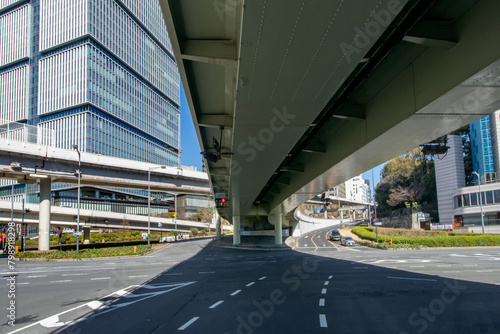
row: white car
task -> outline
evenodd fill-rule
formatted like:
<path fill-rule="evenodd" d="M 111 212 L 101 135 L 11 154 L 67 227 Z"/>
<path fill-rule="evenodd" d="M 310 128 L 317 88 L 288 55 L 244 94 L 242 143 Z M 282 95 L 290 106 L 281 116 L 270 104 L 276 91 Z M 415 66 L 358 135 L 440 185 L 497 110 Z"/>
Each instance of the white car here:
<path fill-rule="evenodd" d="M 341 245 L 348 246 L 354 246 L 356 244 L 354 240 L 350 237 L 348 236 L 346 237 L 342 237 L 341 240 Z"/>

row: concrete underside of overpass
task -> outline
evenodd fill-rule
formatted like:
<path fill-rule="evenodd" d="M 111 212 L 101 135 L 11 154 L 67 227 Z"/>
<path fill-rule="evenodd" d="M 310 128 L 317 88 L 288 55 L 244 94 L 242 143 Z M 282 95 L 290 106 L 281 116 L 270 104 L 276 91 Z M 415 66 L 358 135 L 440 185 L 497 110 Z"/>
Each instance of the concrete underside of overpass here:
<path fill-rule="evenodd" d="M 500 30 L 500 3 L 493 0 L 471 1 L 439 0 L 425 1 L 383 0 L 310 2 L 297 0 L 275 1 L 194 0 L 190 1 L 159 0 L 161 5 L 202 150 L 214 151 L 214 138 L 221 142 L 223 155 L 219 161 L 206 161 L 213 191 L 226 193 L 229 205 L 219 210 L 221 215 L 232 220 L 237 231 L 241 222 L 267 215 L 278 230 L 287 223 L 282 217 L 313 196 L 398 155 L 459 128 L 500 108 L 499 82 L 500 44 L 496 43 Z"/>

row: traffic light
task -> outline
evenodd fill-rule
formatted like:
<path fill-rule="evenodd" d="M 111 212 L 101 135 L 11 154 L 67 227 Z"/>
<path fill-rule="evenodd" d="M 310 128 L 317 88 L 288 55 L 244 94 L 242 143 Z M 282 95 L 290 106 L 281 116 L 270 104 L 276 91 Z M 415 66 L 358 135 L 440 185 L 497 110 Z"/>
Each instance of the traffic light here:
<path fill-rule="evenodd" d="M 220 198 L 219 198 L 215 200 L 216 204 L 217 207 L 220 208 L 224 207 L 224 206 L 226 202 L 226 198 L 224 197 Z"/>

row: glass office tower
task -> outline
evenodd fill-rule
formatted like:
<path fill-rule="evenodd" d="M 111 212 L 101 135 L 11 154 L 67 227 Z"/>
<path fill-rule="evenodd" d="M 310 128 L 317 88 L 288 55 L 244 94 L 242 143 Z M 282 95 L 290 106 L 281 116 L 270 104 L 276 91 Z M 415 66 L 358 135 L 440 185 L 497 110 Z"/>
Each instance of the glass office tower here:
<path fill-rule="evenodd" d="M 24 122 L 44 128 L 56 130 L 56 147 L 70 149 L 76 144 L 81 151 L 177 167 L 179 163 L 179 99 L 180 91 L 179 76 L 158 1 L 150 0 L 0 0 L 0 125 L 10 121 Z"/>
<path fill-rule="evenodd" d="M 473 169 L 481 175 L 489 174 L 495 172 L 493 145 L 492 141 L 490 121 L 490 116 L 487 116 L 470 124 L 470 135 L 473 167 Z"/>

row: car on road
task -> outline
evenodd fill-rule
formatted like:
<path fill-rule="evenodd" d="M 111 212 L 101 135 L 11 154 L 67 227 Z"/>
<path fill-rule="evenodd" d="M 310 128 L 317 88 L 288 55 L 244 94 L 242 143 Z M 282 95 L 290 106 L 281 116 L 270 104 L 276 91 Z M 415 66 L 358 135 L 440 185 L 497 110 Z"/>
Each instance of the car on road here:
<path fill-rule="evenodd" d="M 337 231 L 339 230 L 332 230 L 330 233 L 329 239 L 332 240 L 341 240 L 341 236 L 339 232 Z"/>
<path fill-rule="evenodd" d="M 348 246 L 354 246 L 356 244 L 354 240 L 350 237 L 346 236 L 348 237 L 342 237 L 341 240 L 341 245 Z"/>

